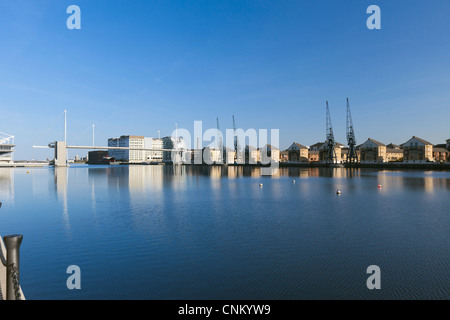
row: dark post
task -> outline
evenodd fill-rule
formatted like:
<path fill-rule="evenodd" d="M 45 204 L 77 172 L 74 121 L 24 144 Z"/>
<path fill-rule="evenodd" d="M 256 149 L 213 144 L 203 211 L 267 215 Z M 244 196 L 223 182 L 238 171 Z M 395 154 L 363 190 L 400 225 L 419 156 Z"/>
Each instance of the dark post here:
<path fill-rule="evenodd" d="M 5 236 L 3 238 L 7 252 L 7 256 L 6 261 L 7 261 L 6 294 L 7 300 L 20 300 L 20 294 L 19 287 L 20 283 L 19 278 L 19 258 L 20 246 L 24 235 L 14 234 Z"/>

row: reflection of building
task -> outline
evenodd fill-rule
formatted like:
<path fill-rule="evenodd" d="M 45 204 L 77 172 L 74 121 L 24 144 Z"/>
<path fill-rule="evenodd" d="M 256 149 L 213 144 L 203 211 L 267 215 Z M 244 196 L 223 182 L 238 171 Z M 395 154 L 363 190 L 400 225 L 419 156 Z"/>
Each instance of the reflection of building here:
<path fill-rule="evenodd" d="M 430 143 L 420 138 L 413 136 L 411 139 L 401 145 L 404 155 L 404 162 L 418 162 L 433 161 L 433 145 Z"/>
<path fill-rule="evenodd" d="M 13 148 L 15 147 L 14 142 L 14 136 L 8 135 L 0 132 L 0 163 L 4 162 L 8 163 L 13 161 L 13 152 L 14 152 Z"/>
<path fill-rule="evenodd" d="M 15 199 L 14 198 L 14 177 L 13 173 L 14 173 L 13 169 L 9 168 L 0 168 L 0 201 L 11 200 Z"/>
<path fill-rule="evenodd" d="M 386 151 L 386 145 L 373 139 L 369 138 L 369 139 L 359 146 L 360 154 L 360 162 L 384 162 L 387 160 Z"/>
<path fill-rule="evenodd" d="M 119 138 L 112 138 L 108 139 L 108 147 L 123 147 L 135 149 L 145 149 L 147 150 L 109 150 L 109 156 L 114 157 L 116 160 L 121 161 L 132 163 L 155 162 L 159 162 L 163 160 L 163 152 L 159 150 L 152 151 L 148 149 L 163 149 L 163 141 L 160 139 L 146 138 L 148 137 L 140 136 L 124 135 Z"/>
<path fill-rule="evenodd" d="M 308 162 L 308 148 L 298 143 L 294 142 L 286 151 L 288 151 L 288 161 L 291 162 Z"/>

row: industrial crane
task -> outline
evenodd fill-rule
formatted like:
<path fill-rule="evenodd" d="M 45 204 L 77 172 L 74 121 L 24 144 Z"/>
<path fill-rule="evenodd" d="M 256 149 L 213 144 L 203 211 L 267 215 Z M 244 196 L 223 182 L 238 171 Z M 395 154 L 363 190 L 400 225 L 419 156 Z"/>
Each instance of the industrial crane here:
<path fill-rule="evenodd" d="M 346 132 L 348 145 L 349 147 L 347 157 L 347 162 L 350 163 L 354 163 L 358 162 L 358 157 L 356 151 L 356 139 L 353 126 L 352 120 L 349 103 L 349 99 L 347 97 L 347 109 L 346 128 Z"/>
<path fill-rule="evenodd" d="M 331 118 L 328 103 L 328 101 L 326 101 L 326 138 L 327 150 L 326 159 L 325 159 L 327 163 L 332 162 L 330 163 L 335 163 L 337 160 L 335 148 L 336 144 L 332 127 Z"/>
<path fill-rule="evenodd" d="M 234 137 L 234 149 L 235 153 L 234 157 L 235 163 L 239 162 L 240 160 L 240 155 L 239 157 L 240 152 L 240 148 L 238 138 L 236 132 L 236 127 L 234 115 L 232 117 L 233 121 Z"/>
<path fill-rule="evenodd" d="M 223 141 L 222 136 L 219 125 L 219 121 L 218 117 L 216 118 L 217 124 L 217 131 L 218 142 L 219 156 L 218 163 L 222 163 L 223 161 Z"/>

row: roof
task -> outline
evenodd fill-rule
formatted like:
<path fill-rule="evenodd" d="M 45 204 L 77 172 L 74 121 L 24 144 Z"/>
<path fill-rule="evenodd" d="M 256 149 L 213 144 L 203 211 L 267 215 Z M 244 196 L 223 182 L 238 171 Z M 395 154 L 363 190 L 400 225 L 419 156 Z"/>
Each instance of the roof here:
<path fill-rule="evenodd" d="M 318 143 L 311 145 L 310 148 L 317 147 L 319 147 L 323 145 L 325 143 L 323 142 L 318 142 Z"/>
<path fill-rule="evenodd" d="M 293 145 L 296 145 L 298 148 L 303 149 L 309 149 L 307 147 L 298 143 L 294 142 L 289 148 Z"/>
<path fill-rule="evenodd" d="M 342 144 L 340 144 L 342 143 L 335 142 L 335 148 L 343 148 L 346 146 Z M 327 142 L 323 143 L 319 149 L 326 149 L 328 148 L 328 144 L 326 143 Z"/>
<path fill-rule="evenodd" d="M 403 150 L 401 149 L 387 148 L 386 151 L 386 153 L 403 153 Z"/>
<path fill-rule="evenodd" d="M 400 149 L 400 146 L 396 145 L 392 143 L 390 143 L 386 146 L 389 148 L 394 149 Z"/>
<path fill-rule="evenodd" d="M 374 143 L 379 146 L 386 146 L 384 144 L 376 140 L 370 138 L 369 137 L 367 141 L 370 141 Z"/>
<path fill-rule="evenodd" d="M 450 151 L 444 148 L 439 148 L 433 147 L 433 152 L 443 152 L 445 153 L 450 152 Z"/>
<path fill-rule="evenodd" d="M 431 143 L 427 141 L 422 139 L 415 136 L 414 136 L 406 142 L 400 145 L 401 146 L 405 145 L 406 143 L 412 139 L 415 139 L 421 142 L 426 145 L 432 145 Z"/>

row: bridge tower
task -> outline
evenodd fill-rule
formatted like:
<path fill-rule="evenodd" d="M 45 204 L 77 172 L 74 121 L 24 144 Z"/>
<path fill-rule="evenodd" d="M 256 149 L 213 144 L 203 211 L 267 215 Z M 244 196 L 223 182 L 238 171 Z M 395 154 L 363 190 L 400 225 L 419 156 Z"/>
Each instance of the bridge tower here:
<path fill-rule="evenodd" d="M 64 141 L 56 141 L 55 144 L 55 153 L 54 166 L 57 167 L 66 167 L 67 165 L 67 153 L 66 142 Z"/>

